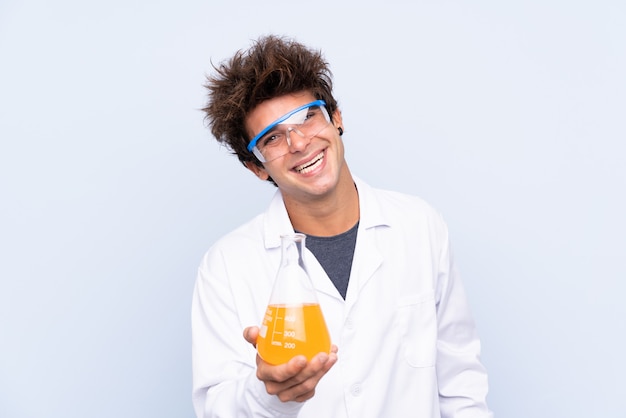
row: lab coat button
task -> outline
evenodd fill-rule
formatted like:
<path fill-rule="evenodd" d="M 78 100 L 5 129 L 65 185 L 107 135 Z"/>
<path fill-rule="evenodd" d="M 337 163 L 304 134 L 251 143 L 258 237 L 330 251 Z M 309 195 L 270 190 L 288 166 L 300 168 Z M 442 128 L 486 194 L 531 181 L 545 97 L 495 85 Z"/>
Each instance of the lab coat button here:
<path fill-rule="evenodd" d="M 357 383 L 355 384 L 353 384 L 350 390 L 351 394 L 354 396 L 360 396 L 362 391 L 361 385 Z"/>
<path fill-rule="evenodd" d="M 354 328 L 354 324 L 352 320 L 350 319 L 346 319 L 345 324 L 345 328 L 349 330 L 352 330 Z"/>

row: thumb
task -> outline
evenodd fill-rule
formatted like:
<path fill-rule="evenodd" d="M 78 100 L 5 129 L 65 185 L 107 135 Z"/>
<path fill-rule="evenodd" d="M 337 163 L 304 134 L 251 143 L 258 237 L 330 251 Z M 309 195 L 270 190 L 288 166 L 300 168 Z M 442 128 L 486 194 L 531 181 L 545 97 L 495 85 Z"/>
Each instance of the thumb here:
<path fill-rule="evenodd" d="M 258 337 L 259 332 L 259 328 L 256 326 L 249 326 L 251 327 L 246 327 L 243 332 L 243 335 L 246 341 L 253 345 L 256 349 L 256 341 Z"/>

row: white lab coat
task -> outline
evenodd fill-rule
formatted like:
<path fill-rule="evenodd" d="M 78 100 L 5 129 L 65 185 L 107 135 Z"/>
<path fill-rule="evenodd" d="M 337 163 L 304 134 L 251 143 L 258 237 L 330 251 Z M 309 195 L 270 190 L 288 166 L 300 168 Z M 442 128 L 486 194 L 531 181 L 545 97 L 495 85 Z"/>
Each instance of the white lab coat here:
<path fill-rule="evenodd" d="M 193 297 L 192 311 L 193 401 L 197 417 L 211 417 L 390 418 L 412 417 L 425 418 L 487 418 L 492 416 L 486 405 L 487 375 L 479 359 L 480 345 L 462 286 L 451 257 L 447 228 L 438 213 L 420 199 L 402 194 L 374 189 L 356 178 L 361 212 L 353 264 L 345 302 L 311 252 L 307 250 L 305 257 L 334 344 L 339 347 L 338 361 L 320 381 L 313 398 L 303 403 L 281 401 L 268 393 L 256 376 L 255 350 L 242 336 L 243 328 L 261 323 L 280 260 L 280 235 L 293 232 L 280 192 L 276 193 L 267 211 L 216 242 L 201 261 Z"/>

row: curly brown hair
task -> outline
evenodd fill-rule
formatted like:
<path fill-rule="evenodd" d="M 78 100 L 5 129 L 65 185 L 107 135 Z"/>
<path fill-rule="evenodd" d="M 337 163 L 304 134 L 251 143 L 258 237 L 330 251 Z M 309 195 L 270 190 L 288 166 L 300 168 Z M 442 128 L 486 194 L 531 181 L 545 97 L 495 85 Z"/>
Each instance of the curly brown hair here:
<path fill-rule="evenodd" d="M 311 49 L 291 39 L 274 35 L 259 37 L 248 50 L 239 50 L 233 57 L 217 66 L 213 66 L 216 74 L 208 76 L 205 86 L 209 92 L 207 106 L 202 109 L 212 133 L 219 142 L 227 145 L 229 149 L 244 165 L 249 162 L 262 166 L 253 153 L 246 149 L 250 139 L 245 128 L 245 118 L 257 105 L 266 100 L 292 93 L 309 91 L 318 99 L 324 100 L 331 118 L 337 107 L 337 102 L 332 93 L 332 74 L 328 65 L 320 51 Z"/>

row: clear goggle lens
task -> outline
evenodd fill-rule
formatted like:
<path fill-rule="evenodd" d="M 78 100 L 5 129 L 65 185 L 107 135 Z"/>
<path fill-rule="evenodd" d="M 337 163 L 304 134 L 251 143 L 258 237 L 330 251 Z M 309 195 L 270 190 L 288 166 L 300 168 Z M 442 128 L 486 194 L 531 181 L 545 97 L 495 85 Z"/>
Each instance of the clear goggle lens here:
<path fill-rule="evenodd" d="M 271 124 L 262 131 L 249 143 L 248 148 L 263 163 L 271 161 L 289 153 L 293 135 L 297 135 L 304 139 L 309 140 L 315 136 L 330 124 L 330 118 L 325 106 L 325 101 L 318 100 L 300 107 L 283 116 Z"/>

